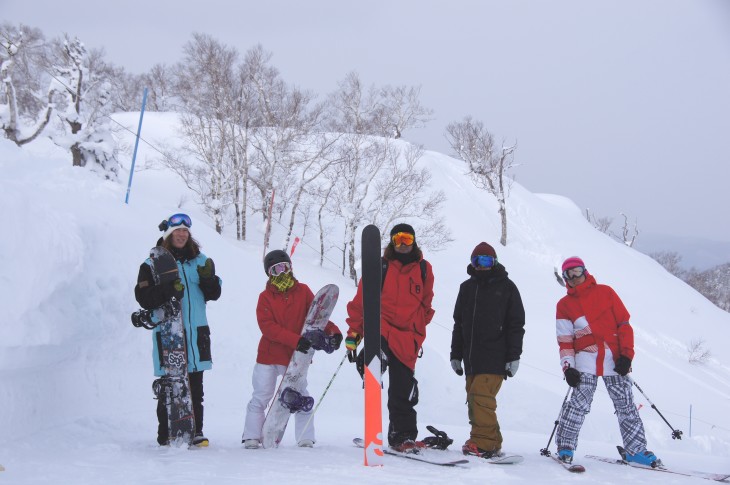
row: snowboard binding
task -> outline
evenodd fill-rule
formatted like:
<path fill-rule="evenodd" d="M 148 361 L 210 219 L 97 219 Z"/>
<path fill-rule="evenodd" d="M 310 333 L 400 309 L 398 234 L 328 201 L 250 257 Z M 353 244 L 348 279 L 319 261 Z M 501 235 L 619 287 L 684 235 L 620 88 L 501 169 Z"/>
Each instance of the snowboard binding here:
<path fill-rule="evenodd" d="M 144 328 L 150 330 L 154 329 L 159 323 L 152 322 L 152 312 L 149 310 L 139 310 L 131 313 L 131 319 L 133 326 L 140 328 Z"/>
<path fill-rule="evenodd" d="M 299 392 L 287 386 L 281 393 L 279 399 L 283 407 L 287 409 L 292 413 L 301 412 L 307 412 L 311 411 L 314 405 L 314 398 L 308 396 L 304 396 Z"/>
<path fill-rule="evenodd" d="M 446 432 L 438 430 L 434 427 L 429 425 L 426 429 L 436 436 L 430 436 L 423 439 L 423 443 L 429 448 L 442 450 L 446 450 L 449 445 L 453 443 L 453 439 L 449 438 Z"/>
<path fill-rule="evenodd" d="M 335 344 L 336 340 L 334 336 L 330 336 L 320 329 L 306 331 L 302 336 L 311 342 L 313 350 L 322 350 L 329 354 L 333 353 L 335 350 Z"/>
<path fill-rule="evenodd" d="M 183 378 L 165 376 L 154 380 L 152 384 L 152 389 L 155 396 L 155 399 L 160 400 L 166 405 L 182 398 L 187 397 L 188 394 L 186 386 L 183 386 Z"/>
<path fill-rule="evenodd" d="M 131 323 L 136 327 L 151 330 L 157 327 L 165 320 L 172 318 L 176 318 L 180 314 L 179 305 L 174 304 L 178 301 L 173 297 L 171 300 L 166 302 L 160 307 L 153 310 L 147 310 L 143 309 L 136 311 L 131 314 Z"/>

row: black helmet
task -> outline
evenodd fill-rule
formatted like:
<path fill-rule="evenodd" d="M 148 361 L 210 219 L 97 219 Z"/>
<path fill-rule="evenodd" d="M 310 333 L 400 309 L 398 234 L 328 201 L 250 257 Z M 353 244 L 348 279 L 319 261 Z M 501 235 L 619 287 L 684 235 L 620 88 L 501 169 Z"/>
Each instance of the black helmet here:
<path fill-rule="evenodd" d="M 263 261 L 264 265 L 264 271 L 268 276 L 268 271 L 270 267 L 278 263 L 285 262 L 291 264 L 290 258 L 285 251 L 277 249 L 271 251 L 265 256 Z"/>

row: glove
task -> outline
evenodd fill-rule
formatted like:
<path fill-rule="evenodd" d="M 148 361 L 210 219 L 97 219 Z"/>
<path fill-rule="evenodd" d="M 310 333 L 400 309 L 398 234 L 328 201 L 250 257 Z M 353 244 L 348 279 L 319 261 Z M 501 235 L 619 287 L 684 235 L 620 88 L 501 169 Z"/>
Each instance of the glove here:
<path fill-rule="evenodd" d="M 631 369 L 631 365 L 632 361 L 628 357 L 621 355 L 617 360 L 614 369 L 620 376 L 625 376 L 629 373 Z"/>
<path fill-rule="evenodd" d="M 357 358 L 357 347 L 361 340 L 361 336 L 355 332 L 349 331 L 346 339 L 345 337 L 345 343 L 349 362 L 356 362 Z"/>
<path fill-rule="evenodd" d="M 307 353 L 309 349 L 310 349 L 312 345 L 310 341 L 304 337 L 300 337 L 300 338 L 297 344 L 296 350 L 303 353 Z"/>
<path fill-rule="evenodd" d="M 338 350 L 340 347 L 343 339 L 343 335 L 341 333 L 337 333 L 331 336 L 331 337 L 334 350 Z"/>
<path fill-rule="evenodd" d="M 580 380 L 580 373 L 576 368 L 568 367 L 564 372 L 565 378 L 568 385 L 575 388 L 578 384 Z"/>
<path fill-rule="evenodd" d="M 348 332 L 348 336 L 345 340 L 346 349 L 349 351 L 355 351 L 361 340 L 361 336 L 356 333 L 352 332 Z"/>
<path fill-rule="evenodd" d="M 357 371 L 364 380 L 365 364 L 364 348 L 357 356 L 355 360 Z M 381 349 L 380 353 L 381 371 L 381 375 L 384 374 L 387 369 L 388 363 L 388 358 L 386 353 Z"/>
<path fill-rule="evenodd" d="M 464 373 L 460 359 L 453 359 L 449 362 L 451 362 L 451 366 L 455 373 L 459 376 L 463 376 Z"/>
<path fill-rule="evenodd" d="M 179 278 L 171 281 L 166 284 L 161 286 L 161 291 L 163 296 L 167 300 L 174 298 L 178 300 L 182 299 L 184 295 L 185 286 L 184 286 Z"/>
<path fill-rule="evenodd" d="M 204 265 L 197 265 L 197 271 L 200 279 L 209 279 L 215 276 L 215 266 L 213 260 L 210 258 L 208 258 Z"/>
<path fill-rule="evenodd" d="M 509 362 L 506 363 L 505 368 L 506 377 L 514 377 L 519 367 L 519 359 Z"/>

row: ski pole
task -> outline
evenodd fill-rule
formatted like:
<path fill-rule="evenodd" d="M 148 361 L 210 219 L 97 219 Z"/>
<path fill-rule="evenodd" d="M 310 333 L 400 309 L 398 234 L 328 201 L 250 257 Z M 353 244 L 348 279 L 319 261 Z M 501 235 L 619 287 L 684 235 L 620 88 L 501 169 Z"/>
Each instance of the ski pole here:
<path fill-rule="evenodd" d="M 316 405 L 312 411 L 308 420 L 302 430 L 301 435 L 297 439 L 298 442 L 304 434 L 311 422 L 317 410 L 334 380 L 339 371 L 348 355 L 348 353 L 345 353 L 335 372 L 324 390 Z"/>
<path fill-rule="evenodd" d="M 681 439 L 682 434 L 683 434 L 681 430 L 676 429 L 671 425 L 654 404 L 648 397 L 637 383 L 628 375 L 627 378 L 641 393 L 647 400 L 651 406 L 659 415 L 663 420 L 672 430 L 672 439 Z"/>
<path fill-rule="evenodd" d="M 572 388 L 569 386 L 562 404 L 561 409 L 557 418 L 554 423 L 554 427 L 550 436 L 548 443 L 545 448 L 541 449 L 540 452 L 542 456 L 551 456 L 551 452 L 549 450 L 550 443 L 551 443 L 559 423 L 560 415 L 562 414 L 562 410 L 567 400 L 569 395 Z"/>

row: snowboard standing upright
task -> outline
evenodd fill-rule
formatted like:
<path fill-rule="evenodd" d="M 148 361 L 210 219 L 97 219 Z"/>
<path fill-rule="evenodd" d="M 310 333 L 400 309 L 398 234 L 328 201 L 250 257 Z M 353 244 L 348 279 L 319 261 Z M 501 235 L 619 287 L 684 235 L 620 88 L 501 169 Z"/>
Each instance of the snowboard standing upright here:
<path fill-rule="evenodd" d="M 287 369 L 275 394 L 274 398 L 265 418 L 262 430 L 262 447 L 267 448 L 278 447 L 286 429 L 290 414 L 298 411 L 290 404 L 301 399 L 302 385 L 306 377 L 315 349 L 311 348 L 305 353 L 294 350 Z M 335 284 L 323 286 L 315 296 L 306 316 L 301 334 L 315 330 L 323 330 L 327 324 L 338 298 L 339 290 Z"/>
<path fill-rule="evenodd" d="M 159 337 L 158 344 L 161 359 L 160 363 L 165 375 L 154 381 L 153 388 L 157 399 L 162 400 L 167 410 L 169 439 L 172 445 L 191 444 L 195 433 L 195 423 L 187 367 L 187 348 L 181 302 L 173 297 L 160 307 L 151 311 L 141 310 L 132 314 L 132 321 L 135 326 L 142 326 L 149 329 L 159 327 Z M 179 278 L 177 262 L 172 254 L 160 245 L 150 249 L 151 271 L 155 285 L 166 284 Z"/>
<path fill-rule="evenodd" d="M 383 464 L 382 402 L 381 391 L 382 372 L 381 363 L 381 297 L 382 275 L 380 230 L 374 225 L 369 225 L 364 228 L 362 235 L 362 283 L 364 332 L 364 385 L 365 405 L 364 466 L 375 466 Z"/>

